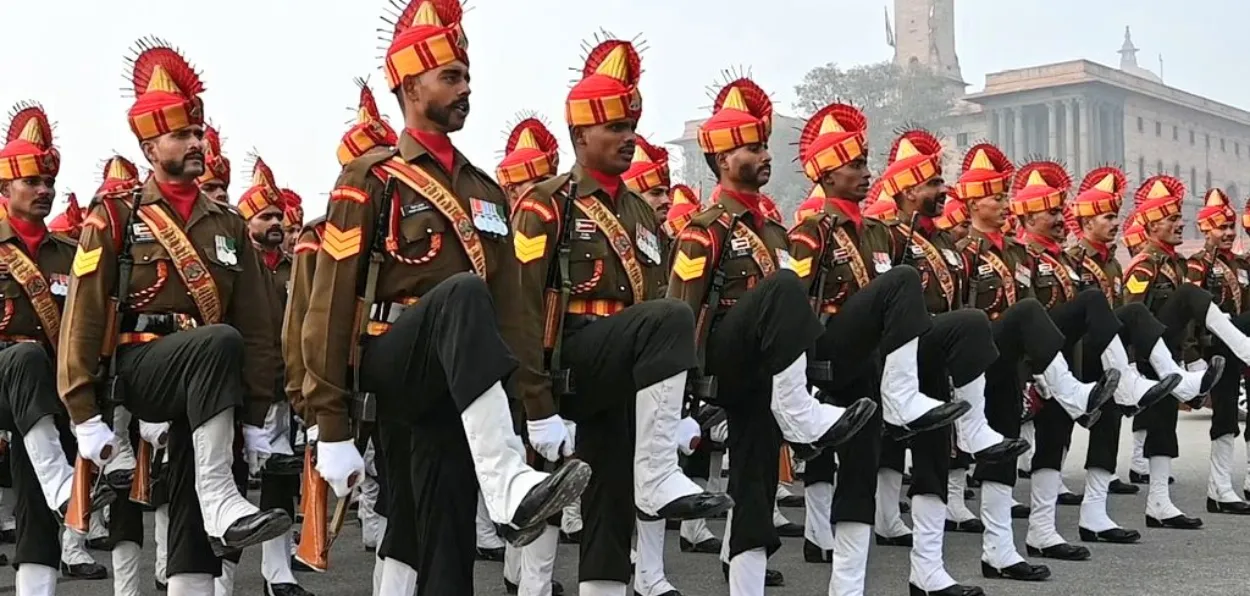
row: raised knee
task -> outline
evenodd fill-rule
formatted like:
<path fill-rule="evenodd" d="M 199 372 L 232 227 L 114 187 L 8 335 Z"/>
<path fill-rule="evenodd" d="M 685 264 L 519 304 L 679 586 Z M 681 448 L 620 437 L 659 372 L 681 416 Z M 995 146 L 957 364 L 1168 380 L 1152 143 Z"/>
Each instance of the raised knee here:
<path fill-rule="evenodd" d="M 241 334 L 234 326 L 220 324 L 200 328 L 201 340 L 203 344 L 207 349 L 224 352 L 230 354 L 242 354 L 244 347 L 244 342 Z"/>
<path fill-rule="evenodd" d="M 878 279 L 888 280 L 892 283 L 904 286 L 914 286 L 918 288 L 922 288 L 922 280 L 917 270 L 913 267 L 906 265 L 901 265 L 890 268 L 890 270 L 881 275 Z"/>
<path fill-rule="evenodd" d="M 48 367 L 51 363 L 48 353 L 40 344 L 27 342 L 14 345 L 0 352 L 0 360 L 11 366 L 26 368 L 35 367 Z"/>
<path fill-rule="evenodd" d="M 470 272 L 462 272 L 453 275 L 442 282 L 447 285 L 448 289 L 453 295 L 462 296 L 466 294 L 478 293 L 489 294 L 489 289 L 485 281 L 479 276 Z"/>
<path fill-rule="evenodd" d="M 648 301 L 638 305 L 646 308 L 647 317 L 654 321 L 657 326 L 675 333 L 692 333 L 695 326 L 695 317 L 690 307 L 679 299 L 666 299 Z"/>

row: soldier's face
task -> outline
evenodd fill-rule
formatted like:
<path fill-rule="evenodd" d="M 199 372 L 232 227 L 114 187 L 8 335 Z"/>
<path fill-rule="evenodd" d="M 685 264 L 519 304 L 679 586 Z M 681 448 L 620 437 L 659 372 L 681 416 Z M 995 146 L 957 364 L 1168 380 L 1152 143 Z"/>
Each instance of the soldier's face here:
<path fill-rule="evenodd" d="M 276 249 L 280 247 L 286 238 L 282 223 L 283 214 L 280 208 L 271 205 L 255 215 L 249 221 L 249 231 L 254 242 L 267 248 Z"/>
<path fill-rule="evenodd" d="M 871 187 L 871 180 L 872 174 L 865 156 L 851 161 L 839 168 L 825 173 L 822 178 L 822 184 L 827 197 L 840 198 L 857 202 L 865 199 Z"/>
<path fill-rule="evenodd" d="M 1006 194 L 998 194 L 967 201 L 970 215 L 974 219 L 983 226 L 990 229 L 1001 230 L 1006 223 Z"/>
<path fill-rule="evenodd" d="M 1183 228 L 1183 222 L 1180 213 L 1171 215 L 1164 219 L 1150 223 L 1150 228 L 1151 236 L 1160 242 L 1175 246 L 1181 243 Z"/>
<path fill-rule="evenodd" d="M 1062 240 L 1066 234 L 1066 230 L 1063 221 L 1061 208 L 1054 208 L 1046 211 L 1030 214 L 1026 218 L 1026 224 L 1030 232 L 1057 241 Z"/>
<path fill-rule="evenodd" d="M 1119 219 L 1117 213 L 1105 213 L 1100 215 L 1083 219 L 1082 229 L 1084 236 L 1096 242 L 1105 243 L 1110 243 L 1117 237 L 1119 230 Z"/>
<path fill-rule="evenodd" d="M 1207 233 L 1208 240 L 1219 249 L 1224 250 L 1231 250 L 1236 237 L 1235 223 L 1230 221 L 1223 224 L 1211 231 Z"/>
<path fill-rule="evenodd" d="M 405 79 L 403 89 L 412 109 L 437 126 L 446 134 L 460 130 L 464 127 L 470 108 L 469 97 L 471 93 L 469 69 L 464 63 L 458 61 L 426 72 L 418 76 Z"/>
<path fill-rule="evenodd" d="M 736 148 L 718 155 L 718 162 L 723 177 L 748 186 L 754 186 L 757 190 L 767 184 L 771 176 L 771 156 L 766 143 L 755 143 Z"/>
<path fill-rule="evenodd" d="M 199 185 L 201 192 L 208 198 L 213 201 L 220 203 L 229 203 L 228 193 L 226 184 L 219 180 L 215 179 Z"/>
<path fill-rule="evenodd" d="M 296 225 L 291 225 L 283 227 L 284 239 L 282 243 L 282 248 L 285 253 L 291 254 L 295 243 L 298 238 L 301 227 Z"/>
<path fill-rule="evenodd" d="M 935 217 L 941 214 L 942 206 L 945 202 L 948 189 L 943 178 L 936 177 L 917 187 L 913 187 L 913 191 L 919 200 L 919 211 L 923 216 Z"/>
<path fill-rule="evenodd" d="M 652 207 L 656 214 L 658 221 L 665 221 L 669 210 L 671 206 L 671 201 L 668 187 L 658 186 L 650 189 L 642 194 L 642 198 Z"/>
<path fill-rule="evenodd" d="M 204 132 L 200 125 L 193 125 L 166 134 L 141 144 L 145 156 L 149 162 L 174 179 L 193 180 L 205 172 L 205 159 L 203 138 Z"/>
<path fill-rule="evenodd" d="M 50 214 L 55 193 L 55 179 L 50 176 L 32 176 L 11 181 L 1 188 L 8 199 L 8 209 L 11 214 L 27 220 L 42 220 Z"/>
<path fill-rule="evenodd" d="M 595 125 L 574 127 L 573 138 L 579 156 L 583 161 L 585 166 L 611 176 L 622 174 L 628 170 L 631 164 L 636 144 L 636 120 L 626 118 Z"/>
<path fill-rule="evenodd" d="M 966 237 L 969 232 L 971 224 L 971 220 L 964 220 L 964 221 L 952 227 L 950 233 L 956 242 Z"/>

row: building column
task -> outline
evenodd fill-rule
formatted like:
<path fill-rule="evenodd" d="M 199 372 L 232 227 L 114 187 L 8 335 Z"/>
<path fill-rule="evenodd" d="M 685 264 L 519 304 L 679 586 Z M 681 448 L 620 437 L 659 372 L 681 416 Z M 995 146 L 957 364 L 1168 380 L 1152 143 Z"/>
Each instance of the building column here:
<path fill-rule="evenodd" d="M 1079 169 L 1079 159 L 1078 149 L 1079 145 L 1078 114 L 1077 100 L 1075 98 L 1065 102 L 1066 106 L 1067 148 L 1067 162 L 1070 168 Z"/>
<path fill-rule="evenodd" d="M 1052 159 L 1059 159 L 1058 115 L 1057 112 L 1058 106 L 1053 102 L 1046 103 L 1048 114 L 1048 126 L 1049 148 L 1048 157 Z"/>
<path fill-rule="evenodd" d="M 1079 114 L 1079 128 L 1080 150 L 1079 163 L 1072 166 L 1078 171 L 1083 172 L 1093 167 L 1091 144 L 1091 126 L 1090 102 L 1085 98 L 1076 98 L 1076 104 Z"/>
<path fill-rule="evenodd" d="M 1024 114 L 1023 105 L 1014 109 L 1015 116 L 1014 131 L 1015 136 L 1014 141 L 1014 154 L 1012 157 L 1013 161 L 1019 161 L 1024 159 L 1026 155 L 1026 137 L 1024 121 Z"/>

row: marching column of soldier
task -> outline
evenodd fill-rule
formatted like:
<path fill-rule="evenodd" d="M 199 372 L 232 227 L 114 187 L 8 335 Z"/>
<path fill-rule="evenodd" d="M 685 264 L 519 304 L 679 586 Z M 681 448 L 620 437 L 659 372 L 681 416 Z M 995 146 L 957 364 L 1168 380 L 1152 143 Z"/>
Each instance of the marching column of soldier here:
<path fill-rule="evenodd" d="M 248 189 L 230 199 L 231 168 L 217 131 L 206 124 L 201 75 L 169 43 L 142 39 L 127 66 L 134 98 L 127 117 L 149 171 L 111 155 L 91 204 L 49 220 L 61 161 L 47 114 L 33 101 L 15 107 L 0 154 L 0 409 L 8 473 L 0 540 L 13 540 L 18 595 L 55 595 L 58 574 L 102 579 L 107 573 L 81 549 L 93 525 L 111 544 L 115 595 L 137 596 L 145 510 L 155 510 L 156 587 L 175 595 L 231 595 L 242 550 L 258 544 L 266 595 L 308 596 L 292 571 L 325 571 L 350 498 L 359 498 L 365 547 L 375 551 L 373 594 L 472 595 L 475 559 L 502 560 L 504 588 L 521 595 L 679 596 L 681 580 L 664 570 L 665 530 L 680 525 L 681 552 L 719 554 L 730 595 L 754 596 L 786 580 L 766 562 L 781 546 L 774 491 L 793 462 L 804 467 L 805 561 L 829 565 L 829 595 L 863 595 L 870 544 L 910 548 L 909 594 L 983 595 L 945 571 L 944 532 L 981 533 L 983 577 L 1039 582 L 1052 573 L 1016 551 L 1011 518 L 1027 517 L 1026 555 L 1080 561 L 1095 554 L 1065 540 L 1056 524 L 1062 466 L 1075 424 L 1090 429 L 1078 534 L 1082 542 L 1133 543 L 1142 536 L 1107 516 L 1108 494 L 1138 490 L 1115 475 L 1122 418 L 1131 417 L 1135 446 L 1130 481 L 1145 485 L 1148 527 L 1199 529 L 1169 496 L 1179 408 L 1212 408 L 1208 513 L 1250 514 L 1233 485 L 1239 385 L 1250 355 L 1250 261 L 1233 251 L 1239 215 L 1222 191 L 1210 188 L 1195 221 L 1207 243 L 1194 256 L 1179 255 L 1185 185 L 1167 174 L 1144 180 L 1121 215 L 1129 180 L 1114 166 L 1094 168 L 1077 184 L 1057 161 L 1013 164 L 991 143 L 973 145 L 957 174 L 943 172 L 941 140 L 919 128 L 899 133 L 878 177 L 869 169 L 868 120 L 853 106 L 835 103 L 817 110 L 800 134 L 800 166 L 814 187 L 788 229 L 768 195 L 773 108 L 767 93 L 748 77 L 732 75 L 719 86 L 697 141 L 716 184 L 707 195 L 671 180 L 667 151 L 640 138 L 642 61 L 635 44 L 608 36 L 591 43 L 563 108 L 574 162 L 562 172 L 557 135 L 539 118 L 526 116 L 512 127 L 494 177 L 469 162 L 448 136 L 463 128 L 471 106 L 468 43 L 456 0 L 411 0 L 387 23 L 384 77 L 403 114 L 402 129 L 386 123 L 365 80 L 355 118 L 336 147 L 341 170 L 322 217 L 304 222 L 303 201 L 256 155 Z M 567 588 L 552 579 L 559 542 L 578 541 L 578 586 Z M 1029 451 L 1027 506 L 1012 500 L 1018 458 Z M 911 450 L 910 529 L 899 511 L 907 450 Z M 717 491 L 713 464 L 726 449 L 731 457 L 726 492 Z M 968 484 L 982 488 L 979 516 L 964 503 Z M 1120 236 L 1133 256 L 1123 267 L 1115 256 Z M 246 498 L 250 478 L 259 479 L 259 507 Z M 723 538 L 705 520 L 726 516 Z"/>

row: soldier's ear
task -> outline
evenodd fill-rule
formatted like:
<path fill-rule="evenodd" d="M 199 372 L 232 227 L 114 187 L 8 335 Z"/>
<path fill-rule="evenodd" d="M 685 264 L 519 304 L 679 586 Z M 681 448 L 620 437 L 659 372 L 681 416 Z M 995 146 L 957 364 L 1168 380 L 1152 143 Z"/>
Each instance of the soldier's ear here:
<path fill-rule="evenodd" d="M 150 164 L 154 165 L 158 163 L 155 146 L 156 144 L 156 139 L 151 139 L 149 140 L 145 140 L 140 143 L 141 150 L 144 156 Z"/>
<path fill-rule="evenodd" d="M 9 197 L 10 195 L 10 181 L 0 181 L 0 196 Z"/>

